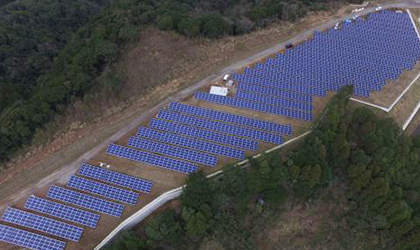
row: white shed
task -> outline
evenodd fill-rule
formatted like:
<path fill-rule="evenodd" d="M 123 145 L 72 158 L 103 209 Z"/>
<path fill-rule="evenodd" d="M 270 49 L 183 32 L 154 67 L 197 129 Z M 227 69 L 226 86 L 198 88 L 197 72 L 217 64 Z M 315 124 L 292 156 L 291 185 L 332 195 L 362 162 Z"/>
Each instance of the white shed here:
<path fill-rule="evenodd" d="M 210 94 L 222 96 L 227 96 L 229 92 L 229 89 L 224 87 L 215 86 L 211 86 L 210 93 Z"/>

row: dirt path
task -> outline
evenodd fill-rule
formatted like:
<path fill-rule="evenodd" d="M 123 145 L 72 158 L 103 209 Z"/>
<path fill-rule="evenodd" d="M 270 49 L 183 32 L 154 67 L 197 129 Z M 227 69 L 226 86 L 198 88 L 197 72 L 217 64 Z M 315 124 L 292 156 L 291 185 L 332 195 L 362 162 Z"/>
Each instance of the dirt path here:
<path fill-rule="evenodd" d="M 315 28 L 310 29 L 287 41 L 281 43 L 222 69 L 215 72 L 204 79 L 170 97 L 156 101 L 132 113 L 132 114 L 109 126 L 104 126 L 89 137 L 79 141 L 67 147 L 36 165 L 20 173 L 0 186 L 0 198 L 1 202 L 0 206 L 0 210 L 4 209 L 6 206 L 11 205 L 21 198 L 26 198 L 34 188 L 39 188 L 51 183 L 65 183 L 69 175 L 75 172 L 82 162 L 87 161 L 104 148 L 110 143 L 117 140 L 136 127 L 150 115 L 166 105 L 169 100 L 178 100 L 184 98 L 203 86 L 212 82 L 218 79 L 226 72 L 230 72 L 240 69 L 253 62 L 275 53 L 281 49 L 287 44 L 297 42 L 307 37 L 316 30 L 322 30 L 331 26 L 335 23 L 351 17 L 351 15 L 344 17 L 335 19 L 322 24 Z M 396 4 L 382 5 L 392 7 L 420 7 L 420 0 L 411 0 Z M 368 9 L 358 15 L 373 11 L 374 7 Z M 40 175 L 44 177 L 39 181 Z M 69 164 L 63 164 L 63 162 L 69 162 Z"/>

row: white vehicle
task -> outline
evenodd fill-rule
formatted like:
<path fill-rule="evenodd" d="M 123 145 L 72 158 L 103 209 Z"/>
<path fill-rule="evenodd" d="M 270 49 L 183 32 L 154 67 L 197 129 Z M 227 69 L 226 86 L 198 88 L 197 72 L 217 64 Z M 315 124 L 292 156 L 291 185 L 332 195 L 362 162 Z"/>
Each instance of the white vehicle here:
<path fill-rule="evenodd" d="M 230 77 L 229 74 L 225 74 L 223 77 L 223 81 L 227 81 L 229 78 Z"/>
<path fill-rule="evenodd" d="M 353 13 L 359 12 L 364 10 L 364 8 L 360 8 L 352 10 L 352 14 Z"/>

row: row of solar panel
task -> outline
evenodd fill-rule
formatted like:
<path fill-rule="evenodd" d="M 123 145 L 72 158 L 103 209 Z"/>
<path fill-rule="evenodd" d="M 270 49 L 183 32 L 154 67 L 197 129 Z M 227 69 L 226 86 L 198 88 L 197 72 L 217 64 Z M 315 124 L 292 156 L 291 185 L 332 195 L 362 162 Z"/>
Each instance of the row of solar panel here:
<path fill-rule="evenodd" d="M 75 205 L 81 207 L 94 211 L 101 213 L 107 214 L 112 216 L 119 217 L 123 214 L 124 206 L 121 204 L 109 201 L 89 195 L 85 194 L 65 188 L 60 187 L 56 186 L 52 186 L 49 190 L 47 194 L 47 198 L 48 198 Z"/>
<path fill-rule="evenodd" d="M 384 87 L 384 83 L 380 79 L 376 79 L 373 77 L 367 77 L 365 76 L 357 77 L 355 73 L 345 72 L 344 69 L 336 69 L 335 73 L 340 75 L 335 76 L 331 76 L 326 82 L 319 82 L 324 79 L 327 80 L 327 78 L 319 76 L 316 76 L 309 72 L 309 68 L 307 72 L 302 72 L 303 76 L 289 75 L 288 77 L 287 73 L 281 72 L 279 77 L 275 76 L 264 78 L 260 78 L 252 76 L 245 76 L 242 80 L 238 80 L 242 83 L 245 83 L 263 85 L 273 87 L 279 87 L 283 85 L 282 81 L 288 81 L 297 84 L 305 86 L 309 88 L 320 88 L 322 89 L 339 84 L 350 77 L 357 79 L 369 80 L 374 81 Z M 355 86 L 362 88 L 368 89 L 368 86 L 365 86 L 353 80 Z M 308 80 L 304 77 L 306 73 L 308 73 L 307 77 L 312 77 L 312 80 Z M 362 70 L 361 73 L 365 73 Z M 383 74 L 381 72 L 377 74 Z"/>
<path fill-rule="evenodd" d="M 149 153 L 118 145 L 114 144 L 110 144 L 107 149 L 107 154 L 112 155 L 131 160 L 136 162 L 140 162 L 160 167 L 178 172 L 189 174 L 194 172 L 198 170 L 198 166 L 194 164 L 187 162 L 162 156 Z"/>
<path fill-rule="evenodd" d="M 334 76 L 328 76 L 329 78 L 319 75 L 315 75 L 308 70 L 318 70 L 316 69 L 307 69 L 307 72 L 302 72 L 302 76 L 287 76 L 287 73 L 279 72 L 280 76 L 268 76 L 264 77 L 246 76 L 242 79 L 238 79 L 241 83 L 245 83 L 263 85 L 267 85 L 271 87 L 278 87 L 283 85 L 282 81 L 288 81 L 305 86 L 315 88 L 323 88 L 337 85 L 351 77 L 362 80 L 369 80 L 373 83 L 381 86 L 385 85 L 384 81 L 375 77 L 367 77 L 365 76 L 357 77 L 355 73 L 346 72 L 342 69 L 331 69 L 331 74 L 335 73 L 340 75 Z M 395 67 L 382 70 L 377 68 L 370 68 L 364 64 L 359 66 L 365 66 L 366 70 L 376 70 L 377 72 L 376 76 L 387 77 L 387 78 L 396 79 L 402 73 L 404 69 Z M 355 81 L 354 85 L 361 88 L 369 89 L 371 87 L 360 84 Z M 411 67 L 415 64 L 410 62 L 410 65 L 401 64 L 404 66 Z M 306 80 L 310 77 L 311 79 L 310 81 Z M 366 72 L 361 71 L 362 74 Z M 349 57 L 349 63 L 351 60 Z M 385 71 L 389 69 L 389 72 Z M 323 79 L 326 82 L 322 82 Z"/>
<path fill-rule="evenodd" d="M 343 76 L 353 79 L 352 81 L 344 79 L 346 78 L 337 79 L 335 83 L 322 82 L 313 81 L 315 82 L 307 82 L 303 79 L 288 79 L 292 82 L 297 86 L 305 87 L 307 88 L 300 88 L 307 93 L 326 93 L 326 91 L 331 90 L 332 87 L 339 86 L 344 83 L 351 83 L 356 87 L 367 90 L 379 90 L 386 84 L 378 79 L 365 79 L 368 77 L 359 77 L 355 75 L 347 76 L 343 74 Z M 249 78 L 242 80 L 240 84 L 254 84 L 271 87 L 280 88 L 288 88 L 289 84 L 278 83 L 275 78 L 269 79 L 257 79 L 250 77 Z M 362 79 L 370 81 L 363 85 L 359 82 L 356 80 L 362 80 Z M 284 106 L 291 106 L 290 108 L 298 108 L 289 104 L 285 103 Z M 242 95 L 241 98 L 245 99 Z M 293 89 L 297 89 L 294 86 Z M 300 108 L 304 110 L 304 107 Z"/>
<path fill-rule="evenodd" d="M 152 182 L 148 180 L 142 179 L 129 175 L 117 172 L 112 171 L 85 163 L 83 163 L 79 169 L 78 174 L 84 176 L 101 181 L 112 184 L 128 188 L 137 191 L 145 193 L 150 193 L 153 186 Z"/>
<path fill-rule="evenodd" d="M 100 215 L 95 213 L 90 212 L 80 209 L 72 207 L 59 203 L 34 196 L 30 196 L 25 205 L 25 208 L 34 211 L 49 215 L 55 217 L 68 221 L 77 223 L 89 227 L 96 228 L 98 222 L 100 218 Z"/>
<path fill-rule="evenodd" d="M 321 63 L 317 66 L 313 66 L 306 63 L 298 63 L 302 69 L 302 75 L 296 75 L 292 66 L 274 70 L 268 69 L 263 72 L 265 73 L 257 72 L 252 72 L 246 73 L 241 77 L 237 77 L 238 81 L 263 80 L 273 80 L 278 83 L 284 80 L 291 80 L 299 82 L 302 81 L 309 84 L 308 86 L 315 85 L 314 81 L 324 79 L 328 80 L 331 79 L 340 79 L 347 75 L 338 75 L 334 76 L 330 74 L 336 73 L 355 74 L 355 72 L 346 71 L 346 69 L 341 66 L 331 66 L 331 68 L 322 71 L 327 74 L 323 75 L 312 71 L 322 68 L 322 66 L 331 64 L 325 63 Z M 364 73 L 370 70 L 377 70 L 379 74 L 384 70 L 390 70 L 393 72 L 382 72 L 388 75 L 392 75 L 402 71 L 397 67 L 401 65 L 408 66 L 415 64 L 415 61 L 407 61 L 401 62 L 397 65 L 388 64 L 387 66 L 375 64 L 380 62 L 361 63 L 357 63 L 355 56 L 348 55 L 348 61 L 354 63 L 350 68 L 366 67 L 361 71 Z M 324 60 L 324 58 L 319 58 L 318 60 Z M 344 53 L 340 56 L 346 56 Z M 310 79 L 306 77 L 314 77 Z M 363 60 L 363 57 L 358 58 Z"/>
<path fill-rule="evenodd" d="M 324 65 L 330 65 L 333 67 L 325 70 L 325 72 L 332 73 L 338 68 L 342 67 L 342 65 L 331 65 L 333 61 L 338 62 L 342 61 L 342 56 L 348 56 L 348 59 L 355 63 L 353 67 L 362 65 L 372 69 L 391 69 L 401 63 L 401 61 L 394 61 L 389 64 L 383 64 L 377 59 L 388 60 L 393 60 L 397 56 L 385 56 L 379 53 L 375 55 L 375 51 L 371 50 L 368 48 L 359 50 L 359 54 L 354 54 L 354 50 L 348 50 L 344 48 L 345 44 L 335 45 L 330 48 L 332 51 L 327 54 L 319 54 L 322 48 L 318 48 L 315 50 L 302 51 L 296 55 L 294 55 L 293 61 L 290 62 L 282 68 L 276 68 L 285 63 L 282 62 L 278 62 L 267 64 L 263 74 L 272 74 L 275 72 L 279 72 L 283 71 L 291 73 L 294 71 L 293 66 L 298 64 L 303 69 L 307 68 L 312 69 L 320 68 Z M 370 58 L 365 61 L 357 61 L 357 57 L 361 59 L 366 58 L 366 55 L 359 55 L 363 53 L 369 51 Z M 416 62 L 415 58 L 410 58 L 406 57 L 405 61 L 411 64 Z M 312 64 L 316 61 L 320 61 L 318 65 Z M 262 74 L 262 72 L 253 71 L 252 73 L 258 73 Z M 335 53 L 336 49 L 341 51 L 339 53 Z M 311 52 L 312 56 L 306 56 Z M 297 59 L 298 54 L 302 58 Z M 331 62 L 327 62 L 323 60 L 331 60 Z M 315 74 L 316 76 L 317 72 L 310 72 Z M 246 74 L 250 74 L 251 72 L 246 72 Z"/>
<path fill-rule="evenodd" d="M 362 89 L 371 90 L 375 90 L 379 91 L 384 84 L 385 86 L 385 81 L 377 78 L 373 78 L 362 76 L 358 76 L 354 74 L 349 74 L 345 73 L 340 76 L 344 78 L 333 80 L 336 82 L 330 83 L 327 81 L 323 81 L 319 80 L 311 82 L 305 82 L 306 80 L 299 78 L 294 78 L 283 80 L 279 79 L 273 80 L 276 78 L 266 79 L 258 79 L 250 77 L 246 79 L 242 80 L 238 80 L 240 84 L 244 83 L 249 84 L 254 84 L 268 87 L 281 88 L 289 90 L 300 91 L 304 93 L 317 95 L 322 96 L 326 91 L 331 89 L 332 87 L 340 85 L 344 83 L 351 83 L 357 87 Z M 393 75 L 386 75 L 382 73 L 378 73 L 376 76 L 387 77 L 383 79 L 396 79 L 401 72 L 401 70 L 398 72 L 393 72 Z M 295 85 L 280 83 L 277 81 L 294 82 L 294 84 L 299 84 L 300 88 Z M 311 78 L 316 80 L 316 77 Z M 366 82 L 361 84 L 361 81 Z"/>
<path fill-rule="evenodd" d="M 276 123 L 252 118 L 228 113 L 212 109 L 204 108 L 196 106 L 193 106 L 176 102 L 171 102 L 169 105 L 169 110 L 171 111 L 183 113 L 200 117 L 231 123 L 248 127 L 251 127 L 276 133 L 285 134 L 289 135 L 292 131 L 292 127 L 289 125 L 280 124 Z"/>
<path fill-rule="evenodd" d="M 43 250 L 64 250 L 66 243 L 55 239 L 34 233 L 24 230 L 0 224 L 0 241 L 8 243 L 30 249 Z"/>
<path fill-rule="evenodd" d="M 129 140 L 128 145 L 134 147 L 154 153 L 156 153 L 181 159 L 213 167 L 217 165 L 218 159 L 216 156 L 206 154 L 202 152 L 197 151 L 188 149 L 157 142 L 137 137 L 130 137 Z"/>
<path fill-rule="evenodd" d="M 331 62 L 320 61 L 327 59 L 337 61 L 341 61 L 344 54 L 356 64 L 351 66 L 363 65 L 375 69 L 389 69 L 399 64 L 399 60 L 394 61 L 394 59 L 399 57 L 404 56 L 406 62 L 415 63 L 416 61 L 415 57 L 402 55 L 385 55 L 380 51 L 376 51 L 368 47 L 359 49 L 357 55 L 353 49 L 348 49 L 347 44 L 336 43 L 338 44 L 331 44 L 328 49 L 320 47 L 306 50 L 298 51 L 300 58 L 292 57 L 293 61 L 289 62 L 281 68 L 281 70 L 293 71 L 292 65 L 298 64 L 302 67 L 307 67 L 316 68 L 326 64 L 331 64 Z M 274 67 L 285 63 L 278 61 L 266 64 L 267 70 L 263 73 L 278 72 L 280 69 Z M 380 59 L 390 60 L 390 64 L 385 64 L 381 63 Z M 321 63 L 317 65 L 312 64 L 317 60 Z M 321 54 L 321 50 L 327 51 L 327 54 Z M 357 60 L 357 57 L 361 59 L 365 58 L 367 60 Z M 330 69 L 325 69 L 331 72 L 334 68 Z M 335 68 L 342 65 L 334 65 Z M 258 73 L 255 70 L 254 73 Z"/>
<path fill-rule="evenodd" d="M 244 138 L 228 135 L 200 128 L 193 127 L 188 125 L 175 123 L 168 121 L 157 119 L 151 119 L 149 125 L 152 128 L 169 132 L 173 133 L 180 134 L 190 137 L 227 145 L 241 149 L 254 151 L 258 150 L 258 142 Z"/>
<path fill-rule="evenodd" d="M 290 59 L 294 59 L 291 63 L 301 62 L 304 64 L 308 64 L 310 59 L 314 60 L 317 59 L 326 59 L 324 58 L 341 59 L 339 57 L 344 54 L 348 54 L 351 56 L 367 56 L 362 52 L 365 52 L 373 57 L 366 61 L 358 61 L 362 64 L 367 64 L 376 65 L 372 63 L 381 58 L 385 59 L 390 60 L 403 56 L 407 60 L 411 61 L 411 62 L 415 61 L 415 56 L 407 54 L 409 52 L 403 49 L 399 55 L 391 51 L 390 54 L 386 54 L 382 51 L 377 49 L 374 45 L 368 45 L 364 47 L 358 47 L 355 45 L 356 48 L 358 48 L 358 53 L 355 53 L 354 49 L 350 49 L 348 46 L 349 42 L 336 41 L 335 43 L 331 43 L 328 47 L 324 47 L 321 45 L 313 47 L 303 48 L 296 51 L 296 55 L 292 54 L 290 56 L 286 56 Z M 280 59 L 271 62 L 266 65 L 271 66 L 279 65 L 280 63 L 284 63 L 284 59 L 280 60 Z M 377 67 L 386 67 L 387 65 L 378 64 Z M 391 65 L 397 64 L 398 62 L 390 61 Z M 320 53 L 323 49 L 327 53 L 322 54 Z M 342 39 L 350 40 L 352 38 L 346 38 L 346 37 Z M 299 58 L 295 58 L 297 55 L 302 56 Z M 321 43 L 317 41 L 316 44 Z M 289 67 L 290 64 L 285 66 Z M 305 57 L 308 60 L 304 60 Z M 324 61 L 319 63 L 325 63 Z M 313 66 L 319 66 L 318 64 Z"/>
<path fill-rule="evenodd" d="M 270 143 L 278 144 L 282 144 L 283 140 L 282 136 L 264 131 L 246 128 L 234 125 L 216 121 L 205 119 L 164 110 L 160 110 L 156 118 L 158 118 L 170 121 L 207 129 L 214 130 L 228 134 L 237 136 L 241 137 L 245 137 L 253 139 Z"/>
<path fill-rule="evenodd" d="M 270 97 L 255 93 L 246 92 L 238 91 L 235 96 L 236 98 L 249 100 L 272 105 L 284 107 L 294 109 L 300 110 L 311 111 L 313 110 L 313 105 L 311 104 L 299 102 L 292 100 L 288 99 L 284 99 L 270 96 Z"/>
<path fill-rule="evenodd" d="M 76 176 L 72 175 L 67 185 L 67 186 L 75 189 L 104 197 L 113 200 L 134 205 L 136 204 L 139 197 L 139 194 L 135 192 L 101 183 L 99 182 L 93 181 Z"/>
<path fill-rule="evenodd" d="M 322 63 L 318 66 L 314 67 L 308 67 L 307 65 L 301 64 L 302 70 L 300 76 L 291 71 L 287 72 L 287 68 L 270 72 L 270 71 L 264 73 L 264 74 L 257 72 L 247 73 L 241 77 L 237 77 L 239 81 L 248 82 L 248 83 L 269 81 L 275 84 L 274 86 L 280 83 L 285 80 L 287 80 L 306 85 L 309 87 L 315 87 L 333 85 L 337 84 L 337 80 L 345 79 L 345 77 L 353 76 L 356 77 L 358 72 L 350 72 L 346 68 L 331 66 L 329 74 L 325 75 L 321 75 L 312 70 L 322 69 Z M 355 63 L 350 67 L 357 68 L 362 66 L 365 68 L 360 72 L 366 73 L 370 70 L 380 70 L 377 72 L 386 74 L 391 77 L 395 73 L 401 73 L 403 70 L 394 67 L 388 66 L 382 69 L 378 67 L 373 68 L 368 65 L 364 64 Z M 374 80 L 376 76 L 361 76 L 365 79 L 369 79 Z M 349 62 L 353 62 L 358 59 L 356 59 L 349 56 L 348 57 Z M 325 80 L 330 81 L 334 80 L 334 82 L 317 82 L 320 80 Z M 389 73 L 381 70 L 393 70 Z M 340 73 L 340 75 L 330 75 L 333 73 Z M 356 86 L 364 87 L 361 85 L 356 83 Z M 322 70 L 326 73 L 328 71 Z M 414 65 L 414 62 L 410 63 Z M 379 79 L 378 82 L 382 82 Z M 307 77 L 311 77 L 310 79 Z"/>
<path fill-rule="evenodd" d="M 56 220 L 38 215 L 21 210 L 10 207 L 8 207 L 4 213 L 2 217 L 2 221 L 8 222 L 28 228 L 43 232 L 60 237 L 66 239 L 74 241 L 79 241 L 81 237 L 83 232 L 83 228 L 79 227 Z"/>
<path fill-rule="evenodd" d="M 295 99 L 300 100 L 306 102 L 312 103 L 313 99 L 312 95 L 296 92 L 292 90 L 283 89 L 279 88 L 269 87 L 259 85 L 251 84 L 240 84 L 237 86 L 237 90 L 242 92 L 246 91 L 247 92 L 254 92 L 269 96 L 285 97 L 291 99 Z"/>
<path fill-rule="evenodd" d="M 256 80 L 275 80 L 279 81 L 290 78 L 296 81 L 304 80 L 310 83 L 318 78 L 327 80 L 332 78 L 332 73 L 336 73 L 342 71 L 343 73 L 354 74 L 358 72 L 348 71 L 348 68 L 344 68 L 343 65 L 332 65 L 334 61 L 339 62 L 342 60 L 338 58 L 324 57 L 317 57 L 313 58 L 303 58 L 304 62 L 298 60 L 292 63 L 290 62 L 288 66 L 284 66 L 280 68 L 273 68 L 277 66 L 266 65 L 268 66 L 263 70 L 249 71 L 240 76 L 235 77 L 239 80 L 250 80 L 251 77 Z M 361 55 L 355 55 L 349 52 L 339 54 L 338 57 L 346 56 L 349 63 L 354 63 L 349 67 L 354 68 L 363 66 L 362 72 L 366 72 L 370 70 L 378 70 L 379 73 L 383 70 L 392 70 L 392 73 L 401 71 L 397 66 L 401 65 L 401 61 L 384 65 L 382 61 L 386 58 L 380 58 L 383 60 L 374 60 Z M 325 69 L 322 71 L 329 74 L 320 74 L 314 70 L 322 68 L 324 65 L 331 65 L 329 69 Z M 326 60 L 324 59 L 332 60 L 332 62 L 319 63 L 318 65 L 313 65 L 314 61 Z M 405 60 L 403 65 L 411 65 L 417 62 L 414 60 Z M 298 64 L 301 69 L 301 74 L 296 75 L 296 66 L 293 64 Z M 307 79 L 308 76 L 314 77 L 316 79 Z M 339 78 L 343 76 L 333 76 Z M 365 59 L 367 59 L 362 62 L 359 61 Z M 391 73 L 385 72 L 386 73 L 391 75 Z"/>
<path fill-rule="evenodd" d="M 346 70 L 342 65 L 331 65 L 335 62 L 342 62 L 340 57 L 347 56 L 349 61 L 350 62 L 355 63 L 349 66 L 352 68 L 363 66 L 367 67 L 364 71 L 375 69 L 373 70 L 390 70 L 397 71 L 396 67 L 402 63 L 409 65 L 416 63 L 416 59 L 406 59 L 403 61 L 395 61 L 385 65 L 382 61 L 388 58 L 378 56 L 381 60 L 369 58 L 369 59 L 362 55 L 353 54 L 355 51 L 346 51 L 341 49 L 341 47 L 337 46 L 337 50 L 341 50 L 341 53 L 336 55 L 334 54 L 329 55 L 306 57 L 302 55 L 300 59 L 292 59 L 294 60 L 279 68 L 283 63 L 281 62 L 265 65 L 265 67 L 260 67 L 252 71 L 248 71 L 242 74 L 243 77 L 254 77 L 257 79 L 269 79 L 276 78 L 276 80 L 280 80 L 294 76 L 296 80 L 308 77 L 306 76 L 321 77 L 327 79 L 333 76 L 331 74 L 340 70 Z M 323 71 L 326 75 L 308 70 L 315 70 L 321 68 L 326 65 L 330 65 L 332 68 L 324 69 Z M 306 75 L 296 75 L 296 67 L 300 67 L 302 72 Z M 328 62 L 321 62 L 317 65 L 313 65 L 315 61 L 332 60 Z M 239 80 L 247 80 L 239 78 L 242 76 L 235 76 Z M 312 52 L 304 52 L 307 53 L 318 53 L 318 51 L 314 51 Z M 310 82 L 314 79 L 305 79 Z M 347 73 L 353 73 L 349 71 L 344 71 Z M 364 58 L 366 61 L 361 62 Z M 360 53 L 364 53 L 362 49 Z M 394 58 L 389 58 L 391 61 Z"/>
<path fill-rule="evenodd" d="M 244 159 L 245 157 L 244 151 L 239 150 L 234 148 L 213 143 L 194 139 L 170 133 L 161 131 L 159 131 L 144 127 L 140 127 L 138 131 L 137 136 L 159 141 L 161 142 L 175 145 L 185 147 L 218 155 L 228 157 L 240 159 Z"/>
<path fill-rule="evenodd" d="M 194 96 L 196 100 L 201 100 L 215 103 L 219 104 L 233 107 L 249 109 L 272 114 L 279 115 L 294 119 L 298 119 L 306 121 L 312 121 L 313 117 L 312 112 L 305 112 L 298 110 L 293 110 L 266 104 L 248 101 L 240 99 L 230 97 L 220 96 L 210 94 L 202 92 L 196 92 Z M 274 143 L 281 144 L 276 142 Z"/>
<path fill-rule="evenodd" d="M 264 87 L 275 88 L 288 91 L 291 91 L 307 95 L 311 95 L 311 96 L 315 95 L 318 96 L 323 97 L 326 95 L 327 91 L 326 89 L 318 88 L 308 85 L 302 85 L 294 83 L 282 82 L 274 81 L 262 82 L 254 80 L 255 81 L 251 81 L 245 82 L 240 80 L 236 80 L 239 82 L 239 86 L 247 84 L 251 84 L 260 86 Z M 322 86 L 320 82 L 318 86 Z M 244 87 L 238 87 L 241 88 L 246 88 Z"/>

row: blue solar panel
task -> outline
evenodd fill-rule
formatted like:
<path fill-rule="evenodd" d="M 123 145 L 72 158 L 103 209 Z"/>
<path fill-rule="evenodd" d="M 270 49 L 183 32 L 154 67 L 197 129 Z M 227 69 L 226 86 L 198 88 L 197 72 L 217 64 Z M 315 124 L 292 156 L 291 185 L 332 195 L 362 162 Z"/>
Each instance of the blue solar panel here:
<path fill-rule="evenodd" d="M 80 209 L 72 207 L 55 202 L 33 196 L 30 196 L 25 205 L 25 208 L 31 210 L 46 214 L 52 216 L 65 220 L 81 224 L 90 227 L 95 228 L 100 218 L 100 215 Z"/>
<path fill-rule="evenodd" d="M 153 128 L 170 132 L 185 135 L 191 137 L 228 145 L 242 149 L 249 150 L 253 151 L 258 150 L 258 142 L 243 138 L 214 132 L 214 131 L 205 130 L 182 124 L 174 123 L 168 121 L 157 119 L 151 119 L 149 126 Z"/>
<path fill-rule="evenodd" d="M 145 152 L 140 151 L 130 148 L 114 144 L 110 144 L 107 149 L 107 154 L 116 156 L 134 161 L 143 163 L 175 171 L 187 174 L 192 173 L 198 170 L 198 166 L 194 164 L 162 156 Z"/>
<path fill-rule="evenodd" d="M 68 189 L 56 186 L 52 186 L 47 193 L 47 197 L 53 199 L 72 204 L 95 211 L 118 217 L 122 216 L 124 205 L 113 202 L 105 200 Z"/>
<path fill-rule="evenodd" d="M 253 139 L 267 142 L 275 144 L 283 144 L 283 138 L 279 135 L 270 133 L 263 131 L 245 128 L 225 123 L 185 115 L 164 110 L 160 110 L 157 116 L 158 118 L 171 121 L 185 124 L 198 127 L 214 130 L 225 133 L 238 136 L 247 137 Z"/>
<path fill-rule="evenodd" d="M 200 100 L 211 102 L 222 105 L 253 110 L 267 113 L 284 116 L 289 118 L 305 120 L 306 121 L 312 121 L 312 112 L 308 112 L 300 110 L 296 110 L 288 108 L 280 107 L 272 105 L 261 103 L 251 101 L 227 96 L 220 96 L 202 92 L 199 91 L 194 94 L 195 99 Z"/>
<path fill-rule="evenodd" d="M 178 158 L 213 167 L 217 165 L 218 159 L 216 156 L 205 154 L 201 152 L 187 149 L 169 145 L 145 139 L 138 137 L 130 137 L 129 140 L 128 145 L 155 153 L 161 154 L 167 156 L 174 157 Z"/>
<path fill-rule="evenodd" d="M 261 86 L 260 85 L 248 84 L 239 84 L 237 88 L 238 90 L 236 91 L 245 92 L 253 92 L 258 93 L 269 96 L 275 96 L 292 99 L 298 100 L 302 102 L 312 103 L 313 99 L 313 96 L 309 94 L 305 94 L 282 89 L 278 88 Z"/>
<path fill-rule="evenodd" d="M 69 187 L 94 194 L 107 198 L 118 201 L 131 204 L 132 205 L 136 204 L 139 197 L 138 193 L 124 189 L 115 187 L 109 185 L 94 181 L 86 179 L 76 176 L 72 176 L 67 184 L 68 188 Z"/>
<path fill-rule="evenodd" d="M 101 181 L 120 186 L 132 189 L 133 190 L 142 192 L 146 193 L 150 193 L 153 186 L 152 182 L 148 180 L 142 179 L 136 177 L 121 173 L 112 171 L 91 165 L 89 164 L 83 163 L 77 174 L 84 176 Z"/>
<path fill-rule="evenodd" d="M 0 225 L 0 241 L 8 243 L 30 249 L 41 250 L 64 250 L 66 243 L 55 239 L 34 233 L 16 228 L 4 225 Z"/>
<path fill-rule="evenodd" d="M 344 23 L 340 29 L 332 29 L 326 32 L 315 32 L 313 39 L 283 53 L 277 54 L 275 58 L 267 58 L 264 63 L 257 63 L 253 68 L 246 68 L 242 74 L 233 74 L 233 78 L 238 84 L 238 96 L 246 99 L 273 104 L 274 100 L 249 94 L 253 92 L 266 95 L 290 98 L 290 94 L 286 94 L 282 92 L 299 92 L 306 95 L 313 95 L 324 96 L 327 91 L 337 91 L 345 85 L 354 85 L 354 95 L 368 97 L 371 91 L 381 91 L 387 80 L 397 79 L 406 70 L 411 70 L 420 58 L 420 43 L 415 30 L 407 13 L 397 13 L 393 11 L 382 11 L 384 12 L 368 14 L 366 21 L 360 18 Z M 245 102 L 240 102 L 234 99 L 218 97 L 209 97 L 199 93 L 199 99 L 237 107 L 252 109 L 269 113 L 273 111 L 264 106 L 250 106 Z M 292 98 L 301 101 L 305 101 L 300 95 Z M 285 102 L 277 100 L 282 106 Z"/>
<path fill-rule="evenodd" d="M 289 125 L 280 124 L 272 122 L 255 119 L 251 118 L 228 113 L 211 109 L 188 105 L 175 102 L 171 102 L 169 106 L 169 110 L 171 111 L 189 114 L 192 115 L 221 121 L 235 124 L 245 126 L 251 127 L 276 133 L 285 134 L 290 135 L 292 131 L 292 127 Z"/>
<path fill-rule="evenodd" d="M 3 222 L 4 221 L 22 226 L 50 234 L 66 239 L 78 242 L 81 237 L 83 232 L 83 228 L 82 228 L 49 218 L 37 215 L 20 210 L 8 207 L 2 217 Z"/>
<path fill-rule="evenodd" d="M 140 127 L 138 131 L 137 136 L 155 140 L 162 142 L 194 149 L 218 155 L 223 156 L 240 159 L 244 159 L 245 155 L 244 151 L 237 149 L 212 143 L 210 142 L 202 141 L 186 137 L 170 133 L 151 129 L 144 127 Z"/>
<path fill-rule="evenodd" d="M 272 105 L 292 109 L 308 111 L 312 111 L 313 110 L 313 106 L 309 103 L 305 103 L 298 101 L 282 98 L 270 96 L 268 96 L 257 93 L 238 91 L 235 96 L 236 98 L 248 100 Z"/>

